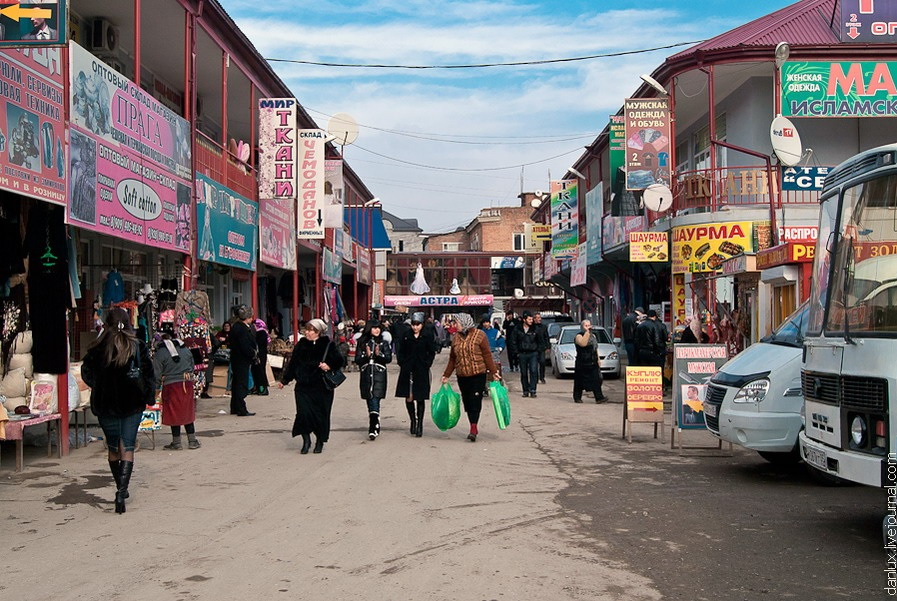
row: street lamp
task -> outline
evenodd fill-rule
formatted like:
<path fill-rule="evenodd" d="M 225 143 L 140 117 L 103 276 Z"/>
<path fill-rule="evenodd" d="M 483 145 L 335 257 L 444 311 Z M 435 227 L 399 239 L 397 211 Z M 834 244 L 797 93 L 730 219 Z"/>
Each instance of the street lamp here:
<path fill-rule="evenodd" d="M 570 167 L 566 170 L 570 173 L 581 179 L 586 180 L 586 176 L 581 173 L 573 167 Z"/>
<path fill-rule="evenodd" d="M 669 96 L 668 91 L 657 81 L 648 74 L 643 74 L 639 76 L 643 81 L 655 90 L 661 94 L 665 96 Z"/>

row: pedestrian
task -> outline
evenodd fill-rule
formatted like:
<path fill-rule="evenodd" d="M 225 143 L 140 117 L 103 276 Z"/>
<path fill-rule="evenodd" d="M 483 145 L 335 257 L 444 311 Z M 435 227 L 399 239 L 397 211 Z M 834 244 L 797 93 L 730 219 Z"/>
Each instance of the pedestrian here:
<path fill-rule="evenodd" d="M 514 345 L 517 350 L 521 376 L 521 383 L 524 397 L 536 398 L 536 392 L 539 375 L 538 361 L 544 352 L 542 338 L 540 330 L 534 326 L 534 318 L 528 311 L 524 311 L 521 324 L 513 332 Z"/>
<path fill-rule="evenodd" d="M 603 379 L 600 366 L 600 357 L 597 345 L 597 340 L 591 329 L 592 325 L 590 319 L 586 319 L 581 322 L 581 328 L 574 338 L 576 354 L 574 366 L 573 398 L 575 403 L 582 403 L 582 391 L 593 391 L 595 403 L 605 403 L 608 399 L 602 391 Z"/>
<path fill-rule="evenodd" d="M 392 360 L 392 348 L 390 342 L 385 338 L 381 323 L 371 322 L 365 329 L 357 344 L 355 360 L 360 369 L 359 385 L 361 397 L 366 400 L 369 417 L 369 425 L 368 436 L 370 440 L 374 440 L 379 436 L 381 428 L 380 419 L 380 403 L 386 394 L 388 383 L 387 366 Z"/>
<path fill-rule="evenodd" d="M 511 312 L 509 317 L 505 320 L 503 325 L 504 329 L 509 366 L 509 371 L 519 371 L 519 357 L 514 334 L 515 330 L 520 326 L 520 321 L 514 312 Z"/>
<path fill-rule="evenodd" d="M 638 360 L 636 350 L 636 330 L 641 316 L 645 314 L 642 307 L 636 307 L 634 311 L 630 311 L 622 320 L 622 336 L 627 356 L 627 364 L 633 366 L 638 366 Z"/>
<path fill-rule="evenodd" d="M 253 320 L 253 311 L 251 307 L 241 304 L 233 310 L 235 319 L 228 338 L 230 350 L 230 360 L 232 372 L 230 411 L 231 415 L 244 416 L 252 416 L 256 413 L 248 411 L 245 399 L 249 391 L 250 369 L 253 363 L 257 361 L 258 352 L 255 335 L 250 326 Z"/>
<path fill-rule="evenodd" d="M 305 336 L 298 341 L 294 347 L 289 362 L 284 370 L 278 385 L 281 389 L 286 385 L 295 380 L 296 384 L 294 391 L 296 408 L 296 414 L 292 430 L 292 437 L 301 435 L 303 440 L 300 454 L 307 454 L 311 446 L 311 433 L 315 435 L 314 453 L 322 453 L 324 444 L 329 440 L 331 416 L 334 392 L 325 385 L 323 376 L 324 372 L 340 369 L 343 365 L 339 351 L 326 334 L 326 324 L 320 319 L 315 318 L 305 324 Z"/>
<path fill-rule="evenodd" d="M 545 326 L 542 322 L 541 312 L 536 312 L 533 317 L 533 325 L 538 331 L 541 341 L 541 343 L 538 363 L 539 375 L 539 382 L 545 385 L 545 367 L 547 352 L 550 348 L 550 343 L 546 324 Z"/>
<path fill-rule="evenodd" d="M 266 324 L 263 320 L 256 318 L 253 323 L 255 330 L 255 338 L 257 349 L 257 360 L 252 363 L 251 368 L 251 373 L 254 386 L 251 393 L 262 396 L 267 396 L 269 393 L 269 384 L 267 376 L 267 350 L 271 340 Z"/>
<path fill-rule="evenodd" d="M 481 320 L 480 328 L 486 336 L 489 343 L 490 351 L 492 355 L 500 376 L 502 375 L 501 354 L 505 347 L 505 339 L 501 335 L 500 329 L 493 327 L 488 315 L 484 315 Z"/>
<path fill-rule="evenodd" d="M 193 368 L 194 364 L 193 355 L 181 340 L 173 338 L 169 333 L 163 333 L 161 341 L 156 347 L 153 357 L 156 390 L 161 388 L 162 412 L 162 424 L 171 428 L 172 442 L 162 448 L 169 450 L 182 450 L 181 427 L 183 426 L 188 437 L 188 449 L 198 449 L 201 445 L 195 434 L 196 402 L 194 396 Z"/>
<path fill-rule="evenodd" d="M 405 399 L 406 407 L 410 421 L 410 434 L 421 438 L 426 402 L 430 398 L 431 385 L 431 368 L 439 345 L 435 335 L 435 328 L 427 326 L 423 312 L 415 312 L 411 318 L 411 328 L 405 335 L 398 348 L 396 356 L 400 369 L 395 396 Z"/>
<path fill-rule="evenodd" d="M 441 380 L 444 385 L 457 368 L 457 381 L 465 411 L 470 424 L 470 429 L 467 439 L 475 443 L 478 433 L 478 421 L 482 407 L 482 399 L 486 386 L 487 372 L 491 373 L 496 381 L 501 378 L 490 351 L 487 338 L 481 330 L 477 329 L 472 317 L 465 313 L 455 315 L 452 321 L 459 330 L 452 340 L 449 360 Z"/>
<path fill-rule="evenodd" d="M 639 364 L 641 366 L 657 366 L 663 369 L 666 359 L 666 343 L 667 335 L 665 326 L 657 318 L 657 313 L 653 308 L 647 311 L 647 318 L 636 328 L 636 346 Z"/>
<path fill-rule="evenodd" d="M 128 489 L 134 466 L 134 455 L 138 430 L 146 405 L 153 403 L 155 378 L 153 364 L 144 341 L 136 338 L 129 315 L 123 308 L 112 308 L 107 312 L 101 333 L 89 347 L 82 365 L 82 378 L 91 389 L 90 406 L 103 431 L 108 451 L 108 462 L 116 485 L 115 512 L 123 514 L 126 510 L 125 500 L 129 497 Z"/>

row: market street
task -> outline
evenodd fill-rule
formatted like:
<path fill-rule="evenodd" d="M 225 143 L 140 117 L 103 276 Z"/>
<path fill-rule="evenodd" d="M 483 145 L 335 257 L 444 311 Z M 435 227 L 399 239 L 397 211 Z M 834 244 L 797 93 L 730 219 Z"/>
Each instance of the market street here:
<path fill-rule="evenodd" d="M 885 558 L 879 532 L 886 501 L 881 491 L 864 487 L 826 487 L 813 483 L 801 469 L 773 466 L 752 453 L 736 449 L 733 456 L 720 456 L 716 450 L 678 452 L 651 437 L 651 426 L 637 424 L 632 445 L 621 439 L 621 404 L 571 403 L 571 381 L 549 377 L 536 399 L 521 399 L 518 374 L 509 374 L 513 420 L 508 430 L 498 431 L 490 404 L 485 405 L 478 442 L 466 442 L 466 417 L 451 431 L 441 434 L 426 416 L 423 439 L 412 438 L 401 399 L 384 400 L 383 434 L 374 443 L 367 439 L 367 413 L 357 393 L 357 371 L 337 390 L 331 439 L 321 455 L 299 455 L 300 440 L 288 436 L 293 416 L 293 388 L 247 399 L 255 417 L 241 418 L 216 413 L 228 407 L 226 397 L 200 401 L 197 429 L 202 449 L 171 452 L 161 449 L 171 438 L 165 430 L 156 433 L 154 451 L 143 434 L 126 514 L 113 514 L 113 488 L 102 443 L 94 442 L 62 459 L 40 457 L 41 449 L 28 449 L 24 473 L 13 473 L 11 453 L 3 453 L 0 496 L 6 514 L 0 548 L 0 598 L 18 600 L 69 599 L 257 599 L 274 598 L 361 599 L 714 599 L 883 599 Z M 604 391 L 615 401 L 622 397 L 622 383 L 609 380 Z M 686 444 L 712 446 L 709 435 L 691 432 Z M 438 378 L 448 354 L 442 352 L 433 369 Z M 395 388 L 396 367 L 390 366 L 390 390 Z"/>

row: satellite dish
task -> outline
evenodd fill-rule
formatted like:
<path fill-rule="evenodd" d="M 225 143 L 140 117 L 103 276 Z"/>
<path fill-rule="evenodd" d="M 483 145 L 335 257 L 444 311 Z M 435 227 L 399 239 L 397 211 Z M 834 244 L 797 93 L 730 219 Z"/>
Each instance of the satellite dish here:
<path fill-rule="evenodd" d="M 796 128 L 790 120 L 780 115 L 778 115 L 772 122 L 770 128 L 770 136 L 772 145 L 775 153 L 781 163 L 787 166 L 793 166 L 799 163 L 803 156 L 803 150 L 800 138 Z"/>
<path fill-rule="evenodd" d="M 643 190 L 643 205 L 653 212 L 663 212 L 668 210 L 672 205 L 673 198 L 670 188 L 662 184 L 651 184 Z"/>
<path fill-rule="evenodd" d="M 358 126 L 354 118 L 345 113 L 339 113 L 332 116 L 328 123 L 327 131 L 335 138 L 335 142 L 341 146 L 351 145 L 358 138 Z"/>
<path fill-rule="evenodd" d="M 535 209 L 541 206 L 542 202 L 540 198 L 535 198 L 530 201 L 531 207 Z"/>
<path fill-rule="evenodd" d="M 514 297 L 519 299 L 524 297 L 524 290 L 519 288 L 515 288 L 514 291 Z"/>
<path fill-rule="evenodd" d="M 542 199 L 544 195 L 544 192 L 541 190 L 537 189 L 536 191 L 535 189 L 534 196 L 537 198 Z"/>

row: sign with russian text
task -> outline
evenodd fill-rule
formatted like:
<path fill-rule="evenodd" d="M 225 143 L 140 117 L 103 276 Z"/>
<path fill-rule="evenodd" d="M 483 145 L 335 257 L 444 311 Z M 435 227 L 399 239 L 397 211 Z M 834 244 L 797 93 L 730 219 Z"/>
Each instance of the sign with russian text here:
<path fill-rule="evenodd" d="M 190 251 L 192 166 L 189 123 L 159 102 L 150 94 L 76 44 L 70 42 L 70 96 L 69 203 L 66 220 L 70 224 L 144 245 L 183 252 Z"/>
<path fill-rule="evenodd" d="M 782 191 L 822 191 L 825 179 L 832 167 L 821 166 L 805 167 L 796 166 L 794 167 L 782 167 Z"/>
<path fill-rule="evenodd" d="M 815 244 L 804 242 L 786 242 L 777 246 L 759 251 L 756 256 L 756 268 L 761 270 L 782 265 L 798 263 L 811 263 L 815 255 Z"/>
<path fill-rule="evenodd" d="M 617 190 L 617 181 L 618 173 L 621 177 L 625 174 L 626 158 L 626 133 L 625 120 L 623 115 L 611 115 L 610 118 L 608 144 L 610 175 L 610 190 Z"/>
<path fill-rule="evenodd" d="M 297 212 L 297 237 L 301 239 L 323 239 L 325 229 L 323 216 L 325 204 L 324 192 L 325 174 L 325 132 L 319 129 L 298 130 L 299 169 L 298 174 L 299 197 Z"/>
<path fill-rule="evenodd" d="M 570 286 L 581 286 L 585 285 L 586 281 L 588 250 L 587 252 L 587 243 L 582 243 L 577 248 L 577 255 L 571 262 Z"/>
<path fill-rule="evenodd" d="M 195 176 L 196 180 L 196 192 L 197 254 L 200 260 L 254 271 L 256 267 L 256 237 L 258 230 L 258 208 L 256 204 L 219 183 L 197 172 Z"/>
<path fill-rule="evenodd" d="M 662 371 L 660 367 L 652 366 L 625 366 L 625 391 L 627 406 L 627 420 L 634 422 L 663 422 L 664 418 L 663 405 L 663 390 Z"/>
<path fill-rule="evenodd" d="M 344 192 L 343 161 L 338 159 L 336 160 L 325 160 L 324 197 L 324 223 L 325 227 L 342 229 L 344 217 Z"/>
<path fill-rule="evenodd" d="M 885 43 L 892 44 L 897 43 L 897 4 L 891 0 L 841 0 L 840 14 L 841 18 L 841 33 L 840 40 L 844 43 Z"/>
<path fill-rule="evenodd" d="M 865 117 L 897 117 L 897 62 L 880 61 L 844 62 L 785 62 L 781 70 L 782 115 L 788 117 L 836 118 Z"/>
<path fill-rule="evenodd" d="M 0 3 L 3 7 L 2 19 L 0 19 L 0 48 L 55 45 L 64 46 L 68 40 L 67 0 L 35 0 L 25 3 L 20 3 L 13 0 L 5 0 Z M 103 37 L 109 35 L 104 27 L 101 32 L 96 32 L 95 36 Z M 102 43 L 108 43 L 103 38 Z"/>
<path fill-rule="evenodd" d="M 630 262 L 666 262 L 669 258 L 668 232 L 630 232 L 629 237 Z"/>
<path fill-rule="evenodd" d="M 296 132 L 298 101 L 293 98 L 268 98 L 259 100 L 259 166 L 258 170 L 259 198 L 297 199 L 297 155 Z"/>
<path fill-rule="evenodd" d="M 19 50 L 0 50 L 0 86 L 5 102 L 0 103 L 0 165 L 2 169 L 0 188 L 26 196 L 64 206 L 66 202 L 66 169 L 68 162 L 66 157 L 62 52 L 60 48 L 31 48 Z"/>
<path fill-rule="evenodd" d="M 670 170 L 670 154 L 671 136 L 669 98 L 630 98 L 625 100 L 624 109 L 626 155 L 626 190 L 642 190 L 655 183 L 671 187 Z"/>
<path fill-rule="evenodd" d="M 703 344 L 674 344 L 673 379 L 674 411 L 679 429 L 706 429 L 705 415 L 715 409 L 718 405 L 705 406 L 708 383 L 710 379 L 728 359 L 725 345 Z M 713 419 L 719 415 L 711 415 Z"/>
<path fill-rule="evenodd" d="M 672 279 L 672 310 L 673 326 L 686 325 L 690 322 L 691 315 L 686 304 L 692 299 L 687 299 L 686 294 L 685 278 L 684 274 L 673 274 Z"/>
<path fill-rule="evenodd" d="M 576 179 L 570 180 L 556 180 L 550 182 L 551 219 L 552 235 L 551 255 L 556 259 L 561 258 L 571 258 L 575 255 L 579 234 L 578 183 Z"/>
<path fill-rule="evenodd" d="M 357 268 L 356 269 L 356 280 L 360 283 L 370 285 L 372 280 L 372 274 L 371 255 L 369 249 L 366 248 L 360 245 L 356 245 Z"/>
<path fill-rule="evenodd" d="M 603 183 L 598 181 L 598 184 L 586 193 L 585 197 L 586 213 L 586 224 L 588 256 L 588 264 L 593 264 L 601 261 L 602 227 L 603 205 Z"/>
<path fill-rule="evenodd" d="M 259 260 L 266 264 L 288 270 L 296 270 L 295 201 L 288 199 L 269 199 L 261 198 L 259 202 L 259 227 L 260 243 Z"/>
<path fill-rule="evenodd" d="M 340 256 L 325 247 L 323 250 L 322 257 L 323 268 L 322 273 L 322 280 L 336 284 L 340 284 L 342 279 L 342 260 Z"/>
<path fill-rule="evenodd" d="M 494 301 L 494 295 L 462 295 L 440 296 L 431 295 L 423 296 L 397 296 L 385 295 L 383 302 L 384 306 L 404 306 L 408 307 L 429 306 L 491 306 Z"/>
<path fill-rule="evenodd" d="M 754 253 L 752 229 L 753 222 L 728 222 L 724 223 L 711 223 L 673 228 L 672 273 L 687 273 L 715 272 L 721 269 L 724 261 L 728 258 L 746 252 Z"/>
<path fill-rule="evenodd" d="M 629 243 L 629 233 L 636 231 L 647 229 L 648 225 L 646 216 L 638 216 L 616 217 L 608 216 L 603 219 L 602 228 L 602 245 L 604 253 L 611 250 Z"/>

